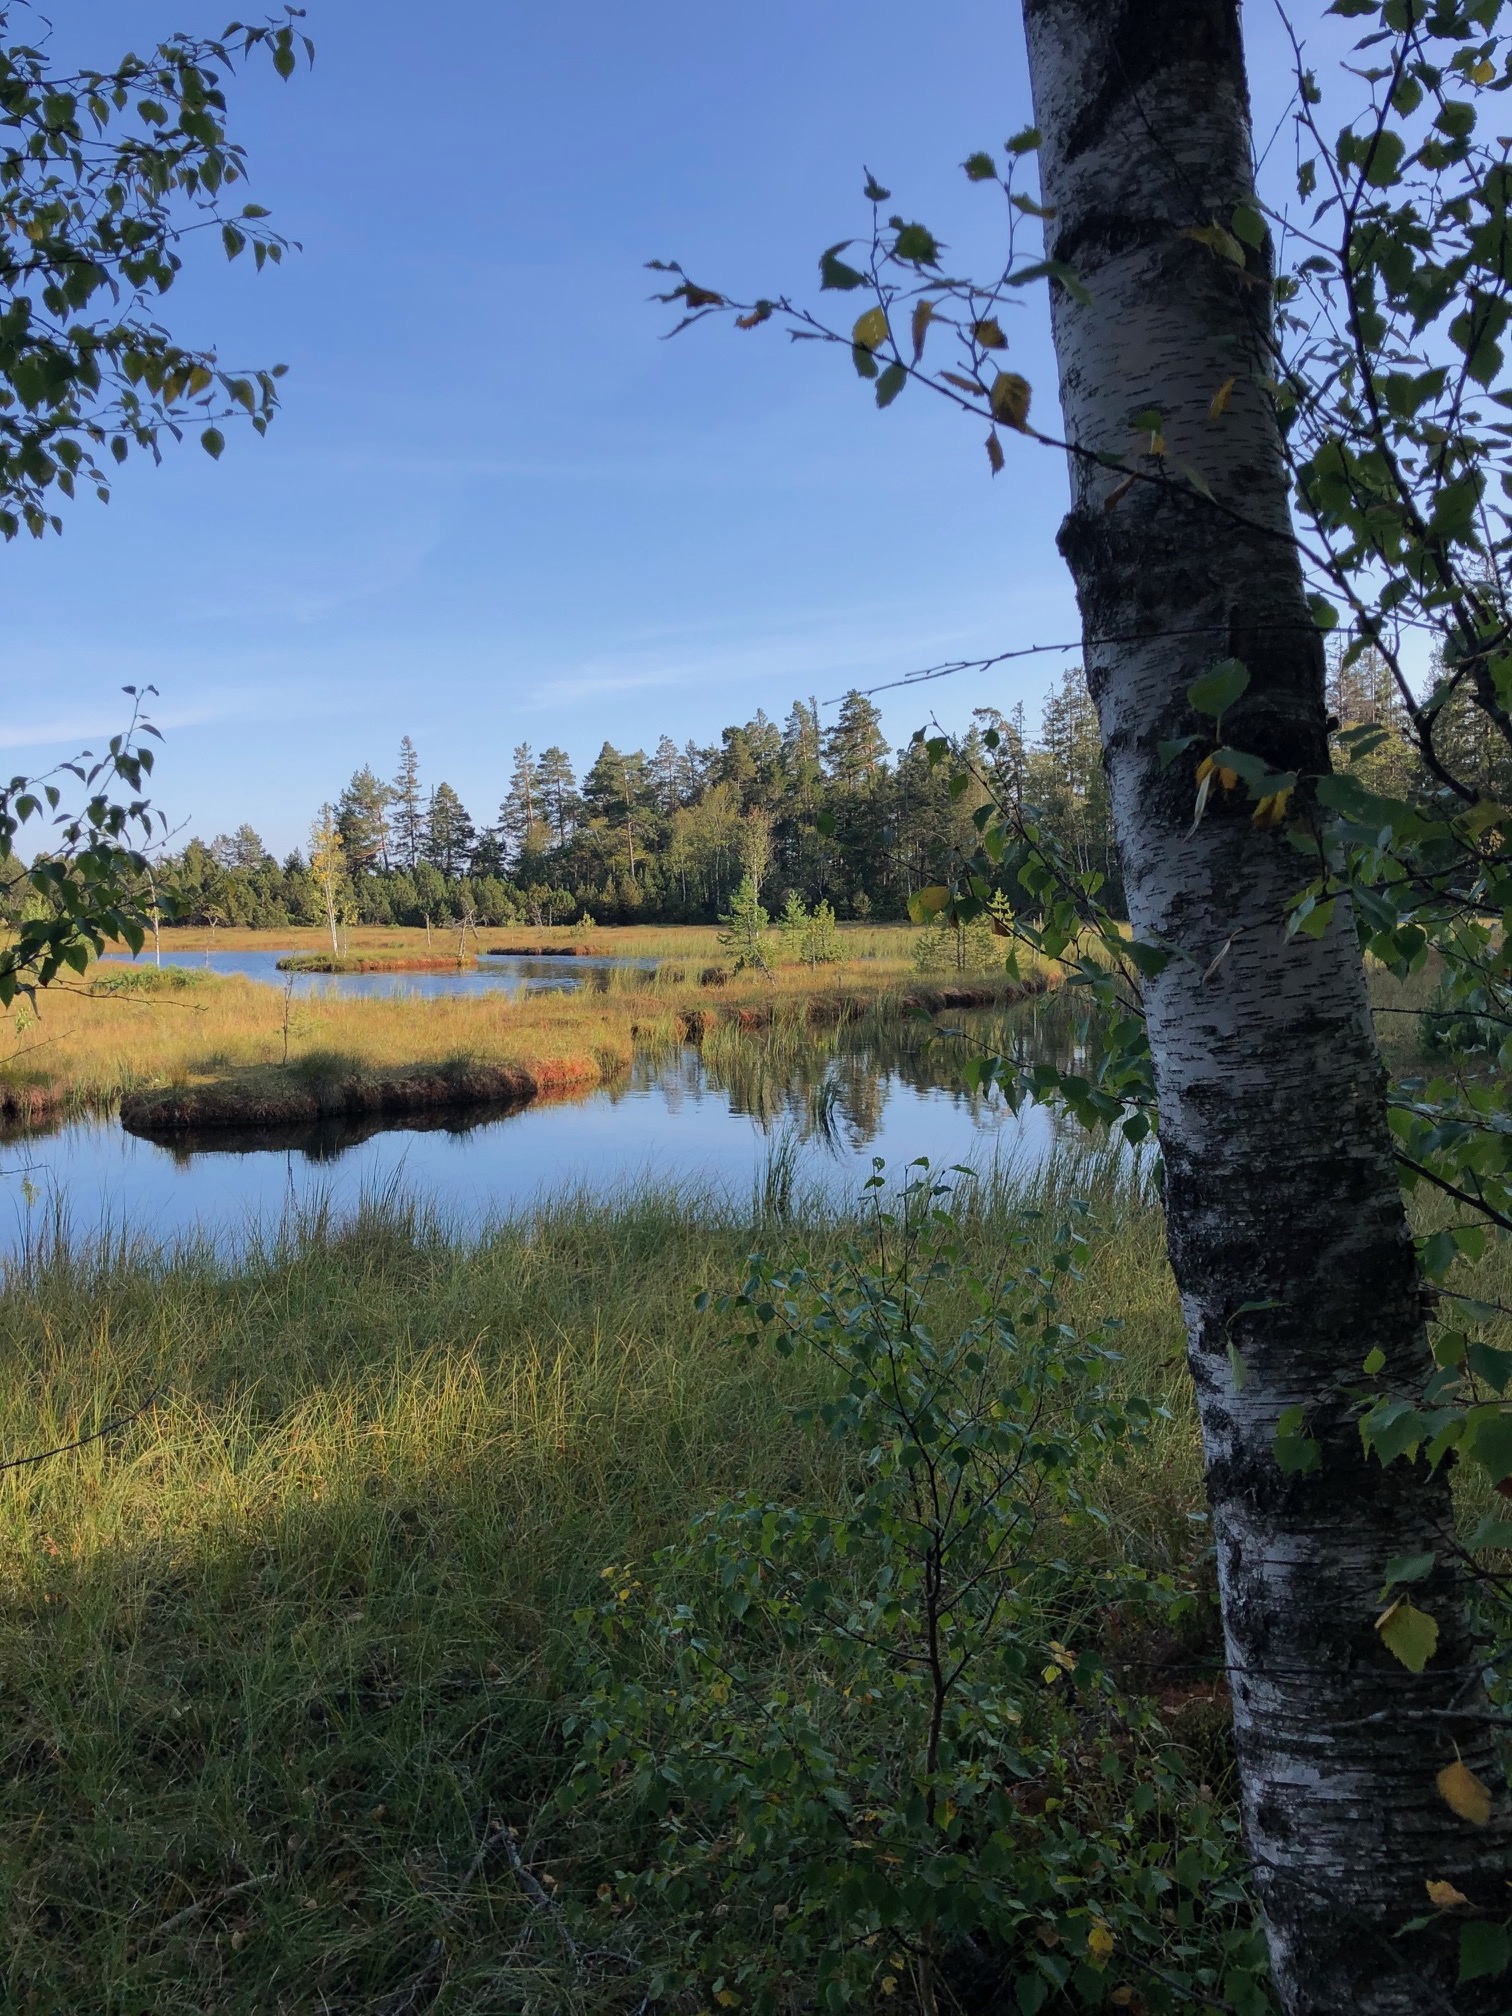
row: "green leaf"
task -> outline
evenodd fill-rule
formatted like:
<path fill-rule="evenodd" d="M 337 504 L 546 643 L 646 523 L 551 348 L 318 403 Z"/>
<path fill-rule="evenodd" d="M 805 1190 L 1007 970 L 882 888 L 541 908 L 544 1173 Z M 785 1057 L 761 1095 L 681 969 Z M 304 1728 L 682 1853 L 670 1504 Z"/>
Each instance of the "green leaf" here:
<path fill-rule="evenodd" d="M 1499 1394 L 1504 1393 L 1512 1379 L 1512 1353 L 1489 1345 L 1480 1340 L 1469 1344 L 1466 1354 L 1466 1362 L 1471 1372 Z"/>
<path fill-rule="evenodd" d="M 219 459 L 225 445 L 224 436 L 215 426 L 205 428 L 201 435 L 201 443 L 206 452 L 214 459 Z"/>
<path fill-rule="evenodd" d="M 1081 306 L 1090 305 L 1092 296 L 1073 268 L 1060 261 L 1046 260 L 1016 270 L 1008 276 L 1009 284 L 1016 286 L 1026 285 L 1042 278 L 1047 278 L 1058 284 Z"/>
<path fill-rule="evenodd" d="M 1414 1607 L 1406 1597 L 1400 1597 L 1376 1620 L 1376 1627 L 1387 1649 L 1412 1673 L 1423 1673 L 1438 1644 L 1439 1627 L 1432 1617 Z"/>
<path fill-rule="evenodd" d="M 1475 1460 L 1483 1466 L 1494 1485 L 1512 1475 L 1512 1413 L 1492 1412 L 1480 1419 L 1476 1424 L 1473 1451 Z"/>
<path fill-rule="evenodd" d="M 985 151 L 977 151 L 970 155 L 962 165 L 969 180 L 976 182 L 996 179 L 997 171 L 993 157 Z"/>
<path fill-rule="evenodd" d="M 1399 180 L 1401 167 L 1406 154 L 1406 144 L 1400 134 L 1387 130 L 1380 133 L 1371 148 L 1368 164 L 1364 165 L 1364 178 L 1367 183 L 1380 188 L 1389 188 Z"/>
<path fill-rule="evenodd" d="M 907 368 L 900 362 L 894 361 L 883 370 L 876 384 L 875 393 L 876 403 L 879 409 L 888 407 L 904 388 L 908 379 Z"/>
<path fill-rule="evenodd" d="M 1461 1983 L 1502 1974 L 1512 1961 L 1512 1946 L 1507 1925 L 1484 1921 L 1475 1921 L 1461 1926 L 1459 1948 L 1459 1979 Z"/>
<path fill-rule="evenodd" d="M 1195 711 L 1218 718 L 1244 693 L 1250 683 L 1250 676 L 1244 664 L 1234 657 L 1219 662 L 1189 686 L 1187 697 Z"/>
<path fill-rule="evenodd" d="M 1321 1465 L 1321 1450 L 1317 1441 L 1305 1432 L 1305 1412 L 1299 1405 L 1284 1409 L 1278 1420 L 1274 1443 L 1274 1451 L 1279 1468 L 1286 1474 L 1308 1474 Z"/>
<path fill-rule="evenodd" d="M 821 290 L 832 289 L 846 291 L 865 285 L 866 275 L 840 260 L 837 255 L 855 241 L 841 241 L 824 252 L 820 258 Z"/>
<path fill-rule="evenodd" d="M 1363 1362 L 1363 1369 L 1366 1374 L 1373 1377 L 1383 1370 L 1387 1361 L 1385 1353 L 1378 1347 L 1373 1347 L 1366 1357 Z"/>
<path fill-rule="evenodd" d="M 1432 1571 L 1436 1561 L 1436 1554 L 1431 1551 L 1395 1557 L 1386 1564 L 1383 1594 L 1397 1584 L 1422 1580 Z"/>
<path fill-rule="evenodd" d="M 895 217 L 892 222 L 896 235 L 892 248 L 892 256 L 897 260 L 920 266 L 938 266 L 942 247 L 928 228 L 916 222 L 905 224 Z"/>
<path fill-rule="evenodd" d="M 1317 593 L 1310 593 L 1307 597 L 1309 609 L 1318 628 L 1325 633 L 1331 632 L 1337 628 L 1340 620 L 1337 608 L 1325 597 Z"/>
<path fill-rule="evenodd" d="M 1170 963 L 1173 954 L 1165 949 L 1136 940 L 1124 941 L 1121 948 L 1131 962 L 1142 975 L 1149 978 L 1158 977 Z"/>

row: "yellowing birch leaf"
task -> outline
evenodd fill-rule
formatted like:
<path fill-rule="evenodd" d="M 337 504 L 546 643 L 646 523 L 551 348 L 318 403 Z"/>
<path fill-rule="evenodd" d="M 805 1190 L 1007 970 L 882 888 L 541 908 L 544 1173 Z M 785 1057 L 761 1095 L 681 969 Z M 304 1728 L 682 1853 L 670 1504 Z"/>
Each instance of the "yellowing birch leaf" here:
<path fill-rule="evenodd" d="M 974 396 L 985 395 L 985 388 L 980 382 L 949 370 L 943 370 L 940 374 L 942 379 L 959 389 Z"/>
<path fill-rule="evenodd" d="M 881 307 L 873 307 L 861 315 L 854 324 L 852 338 L 854 346 L 868 352 L 873 352 L 887 340 L 890 332 L 886 315 Z"/>
<path fill-rule="evenodd" d="M 1459 1758 L 1437 1774 L 1436 1785 L 1441 1797 L 1458 1816 L 1477 1826 L 1488 1825 L 1492 1808 L 1492 1793 Z"/>
<path fill-rule="evenodd" d="M 987 436 L 986 447 L 993 476 L 1002 471 L 1005 461 L 1004 452 L 995 429 Z"/>
<path fill-rule="evenodd" d="M 994 318 L 985 318 L 974 323 L 972 331 L 975 340 L 983 349 L 1002 349 L 1007 347 L 1007 339 L 998 321 Z"/>
<path fill-rule="evenodd" d="M 1210 403 L 1207 416 L 1210 421 L 1217 420 L 1227 411 L 1236 382 L 1235 376 L 1229 376 L 1218 389 Z"/>
<path fill-rule="evenodd" d="M 1244 248 L 1237 238 L 1222 226 L 1214 223 L 1207 226 L 1185 229 L 1182 235 L 1204 246 L 1217 255 L 1240 267 L 1246 264 Z"/>
<path fill-rule="evenodd" d="M 1445 1880 L 1429 1880 L 1425 1883 L 1429 1898 L 1436 1908 L 1447 1909 L 1468 1904 L 1468 1898 L 1451 1883 Z"/>
<path fill-rule="evenodd" d="M 1258 830 L 1269 830 L 1284 822 L 1291 792 L 1291 786 L 1275 793 L 1264 795 L 1258 800 L 1251 824 Z"/>
<path fill-rule="evenodd" d="M 1137 480 L 1136 473 L 1130 473 L 1117 484 L 1104 500 L 1103 507 L 1105 512 L 1112 511 L 1128 494 Z"/>
<path fill-rule="evenodd" d="M 922 357 L 927 329 L 935 311 L 935 302 L 921 298 L 914 307 L 911 320 L 911 330 L 913 350 L 913 363 L 918 364 Z"/>
<path fill-rule="evenodd" d="M 1437 1622 L 1426 1613 L 1417 1609 L 1406 1597 L 1399 1597 L 1376 1619 L 1376 1627 L 1385 1645 L 1409 1671 L 1421 1674 L 1436 1648 L 1439 1632 Z"/>
<path fill-rule="evenodd" d="M 1105 1967 L 1115 1948 L 1114 1935 L 1106 1923 L 1097 1920 L 1088 1933 L 1088 1952 L 1093 1967 L 1099 1971 Z"/>
<path fill-rule="evenodd" d="M 1025 430 L 1031 399 L 1031 389 L 1027 381 L 1018 374 L 999 372 L 990 390 L 990 404 L 994 419 L 1021 431 Z"/>

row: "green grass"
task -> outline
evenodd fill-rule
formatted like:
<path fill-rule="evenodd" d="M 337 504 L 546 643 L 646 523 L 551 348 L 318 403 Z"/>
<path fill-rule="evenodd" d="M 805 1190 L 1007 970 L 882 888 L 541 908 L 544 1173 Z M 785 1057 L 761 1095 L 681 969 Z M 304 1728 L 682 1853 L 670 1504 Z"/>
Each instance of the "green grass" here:
<path fill-rule="evenodd" d="M 725 1343 L 719 1321 L 692 1308 L 698 1288 L 734 1285 L 751 1246 L 833 1248 L 842 1226 L 752 1225 L 702 1197 L 646 1192 L 607 1209 L 568 1200 L 470 1243 L 392 1196 L 342 1222 L 318 1214 L 226 1262 L 203 1250 L 37 1250 L 0 1287 L 0 1450 L 15 1454 L 70 1440 L 159 1396 L 120 1434 L 0 1479 L 4 1596 L 0 1620 L 0 1899 L 4 2006 L 45 2011 L 541 2011 L 621 2006 L 602 1981 L 593 2002 L 547 1914 L 528 1902 L 502 1856 L 464 1882 L 490 1817 L 518 1828 L 533 1866 L 566 1892 L 586 1878 L 545 1809 L 564 1767 L 560 1717 L 572 1690 L 573 1614 L 610 1561 L 642 1560 L 693 1512 L 738 1489 L 825 1494 L 827 1456 L 787 1422 L 805 1370 Z M 1152 1205 L 1099 1181 L 1117 1223 L 1074 1299 L 1086 1317 L 1115 1306 L 1125 1320 L 1130 1380 L 1166 1392 L 1178 1414 L 1146 1466 L 1110 1477 L 1115 1547 L 1161 1561 L 1190 1555 L 1198 1460 L 1179 1372 L 1180 1328 Z M 982 1190 L 963 1211 L 968 1248 L 990 1256 L 1013 1199 Z"/>

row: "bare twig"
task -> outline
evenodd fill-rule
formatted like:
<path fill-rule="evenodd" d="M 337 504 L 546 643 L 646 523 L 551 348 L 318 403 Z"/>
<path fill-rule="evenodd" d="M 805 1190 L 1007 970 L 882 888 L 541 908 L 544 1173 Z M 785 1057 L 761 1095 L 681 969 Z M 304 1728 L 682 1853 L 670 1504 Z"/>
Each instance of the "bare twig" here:
<path fill-rule="evenodd" d="M 149 1941 L 166 1937 L 197 1918 L 217 1909 L 235 1898 L 271 1880 L 271 1873 L 265 1873 L 250 1877 L 214 1892 L 208 1896 L 184 1907 L 154 1927 L 145 1936 Z"/>
<path fill-rule="evenodd" d="M 107 1423 L 89 1434 L 50 1449 L 21 1457 L 0 1461 L 0 1472 L 35 1466 L 62 1454 L 78 1450 L 123 1430 L 147 1412 L 163 1394 L 166 1389 L 157 1388 L 132 1412 Z"/>

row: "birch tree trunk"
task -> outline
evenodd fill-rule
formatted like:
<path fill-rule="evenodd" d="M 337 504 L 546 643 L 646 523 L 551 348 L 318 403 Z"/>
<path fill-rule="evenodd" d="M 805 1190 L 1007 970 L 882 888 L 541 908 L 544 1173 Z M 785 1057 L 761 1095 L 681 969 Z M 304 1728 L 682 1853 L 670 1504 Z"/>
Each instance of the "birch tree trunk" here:
<path fill-rule="evenodd" d="M 1270 397 L 1268 254 L 1250 253 L 1253 279 L 1188 233 L 1228 221 L 1253 184 L 1238 0 L 1024 0 L 1051 254 L 1081 275 L 1090 306 L 1054 288 L 1054 331 L 1067 436 L 1080 449 L 1137 453 L 1132 415 L 1159 408 L 1168 470 L 1197 468 L 1215 501 L 1182 484 L 1139 484 L 1110 507 L 1117 474 L 1075 453 L 1061 548 L 1076 581 L 1131 919 L 1138 937 L 1179 950 L 1145 992 L 1160 1111 L 1170 1252 L 1182 1299 L 1205 1448 L 1247 1831 L 1281 1999 L 1289 2012 L 1494 2015 L 1508 2006 L 1505 1980 L 1458 1985 L 1455 1920 L 1395 1939 L 1405 1920 L 1431 1913 L 1426 1882 L 1451 1881 L 1484 1916 L 1506 1916 L 1509 1802 L 1496 1774 L 1462 1590 L 1445 1567 L 1410 1593 L 1441 1626 L 1437 1652 L 1419 1677 L 1393 1658 L 1374 1628 L 1387 1561 L 1436 1548 L 1451 1519 L 1447 1485 L 1413 1466 L 1366 1461 L 1345 1390 L 1378 1348 L 1392 1383 L 1415 1393 L 1429 1364 L 1415 1264 L 1384 1114 L 1383 1083 L 1353 924 L 1341 907 L 1321 939 L 1282 936 L 1283 902 L 1307 873 L 1281 834 L 1256 831 L 1243 793 L 1218 793 L 1193 832 L 1194 754 L 1161 771 L 1158 742 L 1213 729 L 1186 701 L 1189 683 L 1225 656 L 1244 661 L 1252 684 L 1224 721 L 1224 739 L 1285 769 L 1317 773 L 1328 766 L 1322 653 L 1291 541 L 1286 478 Z M 1489 1826 L 1456 1817 L 1434 1781 L 1457 1754 L 1497 1795 Z M 1278 1466 L 1276 1424 L 1298 1406 L 1322 1459 L 1305 1474 Z M 1209 418 L 1215 394 L 1233 380 L 1227 411 Z"/>

